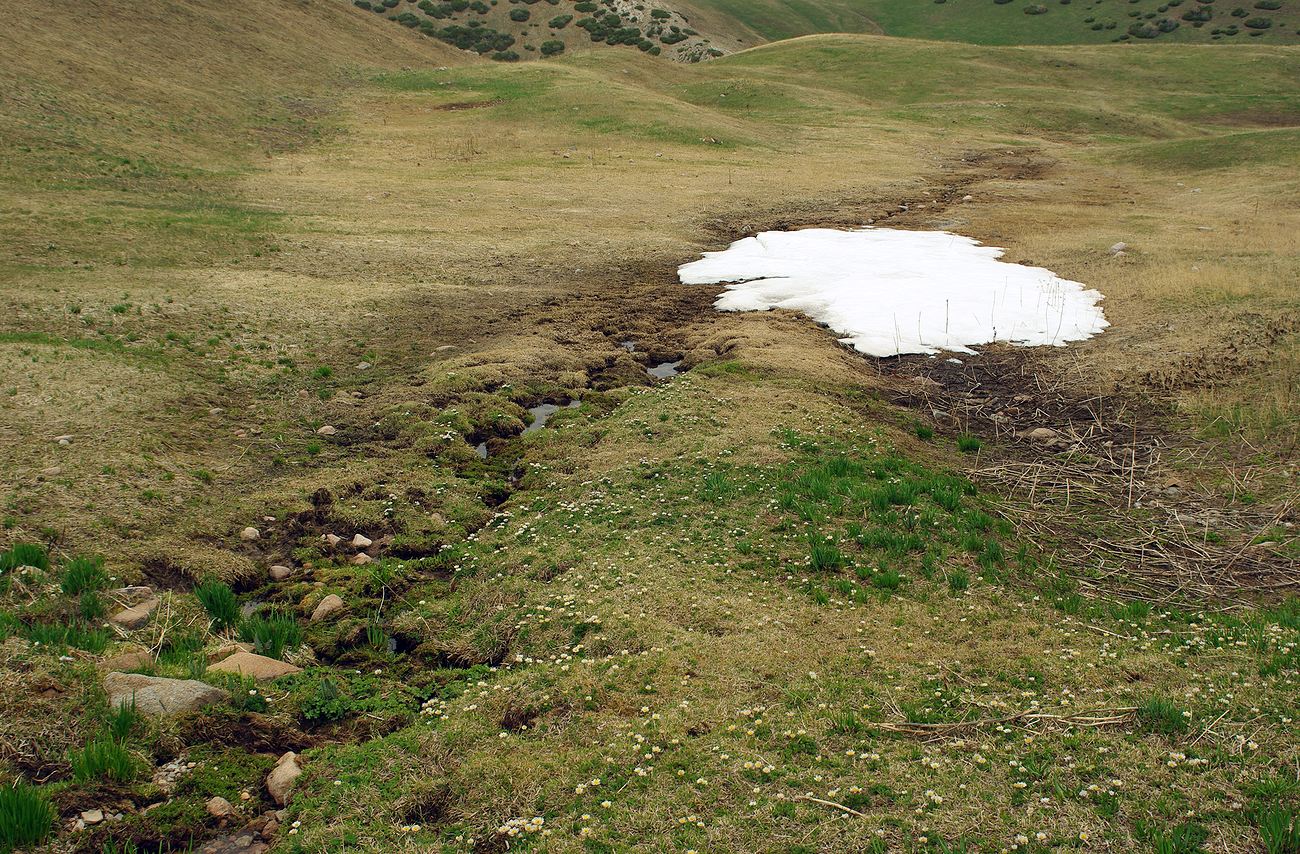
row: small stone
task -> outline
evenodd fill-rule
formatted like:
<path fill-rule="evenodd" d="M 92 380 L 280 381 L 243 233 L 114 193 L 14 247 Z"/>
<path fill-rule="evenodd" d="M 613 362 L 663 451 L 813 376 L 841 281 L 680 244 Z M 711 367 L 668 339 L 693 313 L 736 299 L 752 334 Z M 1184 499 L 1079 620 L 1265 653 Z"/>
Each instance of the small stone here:
<path fill-rule="evenodd" d="M 154 591 L 152 587 L 142 586 L 131 586 L 109 591 L 108 595 L 115 601 L 124 606 L 134 605 L 153 597 Z"/>
<path fill-rule="evenodd" d="M 146 651 L 125 651 L 105 659 L 100 666 L 103 671 L 115 671 L 124 672 L 142 669 L 151 665 L 155 659 Z"/>
<path fill-rule="evenodd" d="M 317 622 L 326 618 L 338 611 L 344 608 L 344 602 L 337 594 L 329 594 L 320 601 L 314 610 L 311 616 L 311 621 Z"/>
<path fill-rule="evenodd" d="M 359 566 L 368 564 L 374 561 L 372 557 L 364 552 L 360 552 L 351 559 L 351 564 Z"/>
<path fill-rule="evenodd" d="M 259 680 L 275 679 L 282 676 L 300 672 L 301 668 L 286 662 L 242 650 L 240 650 L 209 666 L 206 672 L 233 673 Z"/>
<path fill-rule="evenodd" d="M 325 425 L 317 429 L 316 433 L 321 436 L 334 436 L 337 432 L 335 427 L 329 425 Z"/>
<path fill-rule="evenodd" d="M 1128 244 L 1122 241 L 1114 244 L 1109 248 L 1108 253 L 1112 256 L 1117 256 L 1125 253 L 1128 249 Z"/>
<path fill-rule="evenodd" d="M 61 445 L 69 445 L 73 437 L 70 433 L 54 437 L 53 441 Z"/>
<path fill-rule="evenodd" d="M 372 367 L 371 363 L 366 361 L 362 361 L 356 365 L 356 370 L 368 370 Z"/>
<path fill-rule="evenodd" d="M 219 796 L 214 796 L 206 802 L 206 809 L 209 815 L 218 818 L 228 818 L 234 815 L 236 811 L 232 804 L 224 798 Z"/>
<path fill-rule="evenodd" d="M 1024 434 L 1026 438 L 1036 442 L 1049 443 L 1057 439 L 1059 434 L 1053 429 L 1046 427 L 1039 427 L 1031 430 Z"/>
<path fill-rule="evenodd" d="M 136 630 L 146 625 L 160 604 L 160 600 L 155 597 L 129 608 L 123 609 L 110 617 L 110 622 L 127 630 Z"/>
<path fill-rule="evenodd" d="M 260 538 L 260 531 L 256 528 L 250 526 L 243 529 L 240 533 L 241 540 L 248 541 L 254 541 Z"/>
<path fill-rule="evenodd" d="M 963 203 L 967 203 L 973 201 L 973 196 L 968 194 L 963 196 L 961 200 Z"/>
<path fill-rule="evenodd" d="M 351 545 L 356 548 L 362 549 L 367 548 L 372 545 L 373 541 L 369 538 L 357 532 L 354 536 L 351 542 Z"/>
<path fill-rule="evenodd" d="M 292 568 L 284 565 L 274 565 L 269 568 L 269 575 L 272 580 L 278 581 L 282 581 L 290 577 L 293 572 Z"/>
<path fill-rule="evenodd" d="M 331 547 L 337 547 L 342 542 L 342 538 L 332 533 L 323 536 L 323 540 Z"/>
<path fill-rule="evenodd" d="M 251 652 L 255 649 L 252 644 L 245 642 L 231 642 L 223 645 L 213 652 L 208 654 L 206 659 L 209 664 L 214 664 L 223 660 L 239 652 Z"/>
<path fill-rule="evenodd" d="M 288 802 L 297 779 L 301 775 L 302 770 L 297 761 L 296 753 L 289 751 L 282 755 L 275 766 L 266 779 L 266 786 L 274 802 L 280 806 L 285 806 Z"/>
<path fill-rule="evenodd" d="M 81 820 L 87 825 L 94 825 L 100 823 L 104 820 L 104 813 L 98 809 L 90 809 L 92 810 L 83 811 L 80 815 Z"/>

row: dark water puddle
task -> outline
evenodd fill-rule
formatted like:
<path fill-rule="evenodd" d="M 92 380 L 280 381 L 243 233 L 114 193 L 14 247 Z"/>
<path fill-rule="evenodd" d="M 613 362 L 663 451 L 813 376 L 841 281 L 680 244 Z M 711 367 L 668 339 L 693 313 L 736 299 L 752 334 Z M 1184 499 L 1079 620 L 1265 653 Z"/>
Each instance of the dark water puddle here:
<path fill-rule="evenodd" d="M 681 359 L 677 361 L 664 362 L 652 367 L 647 368 L 647 372 L 653 377 L 661 379 L 666 379 L 678 375 L 678 367 L 681 363 Z"/>
<path fill-rule="evenodd" d="M 535 432 L 544 428 L 551 417 L 563 408 L 573 409 L 580 407 L 580 402 L 574 399 L 563 406 L 549 403 L 543 403 L 533 407 L 528 410 L 532 417 L 532 422 L 524 429 L 524 434 Z"/>
<path fill-rule="evenodd" d="M 563 409 L 575 409 L 581 406 L 580 400 L 572 400 L 562 405 L 551 403 L 542 403 L 528 409 L 531 419 L 530 423 L 524 428 L 523 434 L 533 433 L 544 429 L 552 416 Z M 476 454 L 482 459 L 487 459 L 489 455 L 487 441 L 478 444 L 474 449 Z"/>

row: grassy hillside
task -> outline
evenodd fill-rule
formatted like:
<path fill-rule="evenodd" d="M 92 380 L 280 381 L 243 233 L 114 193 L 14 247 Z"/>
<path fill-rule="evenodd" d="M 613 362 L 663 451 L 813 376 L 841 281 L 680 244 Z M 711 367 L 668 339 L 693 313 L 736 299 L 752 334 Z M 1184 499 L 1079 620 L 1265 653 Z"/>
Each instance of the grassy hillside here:
<path fill-rule="evenodd" d="M 319 0 L 300 7 L 178 3 L 164 15 L 109 7 L 92 45 L 73 17 L 21 25 L 29 48 L 0 66 L 27 120 L 6 125 L 6 251 L 0 282 L 0 457 L 7 473 L 0 497 L 0 775 L 31 787 L 3 792 L 42 833 L 1 837 L 39 851 L 178 851 L 260 835 L 278 851 L 1086 851 L 1239 852 L 1293 848 L 1300 805 L 1296 695 L 1300 335 L 1292 285 L 1300 276 L 1299 53 L 1284 47 L 987 47 L 864 36 L 811 36 L 697 64 L 672 64 L 631 49 L 589 51 L 532 64 L 482 62 L 357 7 Z M 943 360 L 865 360 L 796 313 L 718 314 L 713 289 L 678 286 L 674 266 L 763 228 L 870 223 L 961 231 L 1104 292 L 1111 331 L 1080 347 Z M 229 694 L 208 707 L 156 720 L 107 709 L 102 669 L 206 681 Z M 258 683 L 208 669 L 238 642 L 302 670 Z M 152 586 L 158 608 L 137 628 L 110 622 L 131 582 Z M 266 784 L 267 771 L 291 749 L 304 770 L 283 812 Z M 109 151 L 157 169 L 100 174 Z M 544 429 L 523 433 L 541 402 L 565 406 Z M 646 369 L 676 361 L 684 373 L 659 382 Z M 1062 437 L 1048 446 L 1027 436 L 1040 426 Z M 343 608 L 313 619 L 328 594 Z"/>
<path fill-rule="evenodd" d="M 1197 43 L 1258 41 L 1273 44 L 1293 44 L 1300 40 L 1300 8 L 1294 0 L 1267 0 L 1225 4 L 1154 0 L 1082 0 L 1035 3 L 1024 0 L 905 0 L 807 0 L 793 3 L 770 0 L 688 0 L 680 8 L 692 13 L 702 29 L 726 28 L 726 18 L 738 25 L 736 32 L 771 40 L 821 32 L 873 32 L 906 37 L 962 41 L 989 45 L 1169 41 Z M 728 44 L 727 38 L 717 37 L 718 44 Z"/>
<path fill-rule="evenodd" d="M 264 3 L 199 1 L 152 4 L 101 2 L 79 10 L 74 20 L 50 22 L 15 1 L 0 4 L 10 37 L 0 69 L 7 104 L 0 118 L 0 230 L 5 250 L 1 264 L 124 263 L 124 259 L 177 260 L 186 254 L 175 245 L 193 237 L 225 250 L 253 241 L 273 212 L 242 207 L 228 196 L 232 178 L 267 157 L 317 140 L 331 131 L 333 109 L 362 66 L 457 62 L 461 53 L 356 14 L 329 0 L 294 2 L 275 15 Z"/>

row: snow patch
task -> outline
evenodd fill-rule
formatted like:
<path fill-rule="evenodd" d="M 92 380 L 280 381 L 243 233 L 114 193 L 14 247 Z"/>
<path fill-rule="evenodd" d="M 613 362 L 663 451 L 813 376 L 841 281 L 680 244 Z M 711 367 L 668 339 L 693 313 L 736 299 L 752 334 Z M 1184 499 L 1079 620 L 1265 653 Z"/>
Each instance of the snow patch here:
<path fill-rule="evenodd" d="M 1109 325 L 1099 305 L 1104 295 L 1045 269 L 999 261 L 1005 250 L 983 245 L 971 238 L 943 231 L 916 231 L 870 227 L 856 230 L 818 229 L 762 232 L 678 268 L 682 284 L 730 284 L 714 305 L 723 311 L 758 311 L 778 308 L 799 310 L 843 336 L 841 340 L 866 354 L 881 357 L 910 353 L 973 352 L 970 347 L 999 341 L 1025 346 L 1060 345 L 1093 337 Z"/>

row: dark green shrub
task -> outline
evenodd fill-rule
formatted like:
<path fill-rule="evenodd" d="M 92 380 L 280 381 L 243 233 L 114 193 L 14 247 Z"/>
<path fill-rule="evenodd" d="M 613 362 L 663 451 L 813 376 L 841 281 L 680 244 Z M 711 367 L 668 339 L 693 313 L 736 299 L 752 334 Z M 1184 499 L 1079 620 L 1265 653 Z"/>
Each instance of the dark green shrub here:
<path fill-rule="evenodd" d="M 526 22 L 531 16 L 529 9 L 518 8 L 510 11 L 509 16 L 510 20 L 517 22 Z"/>
<path fill-rule="evenodd" d="M 559 15 L 553 18 L 548 22 L 548 26 L 553 29 L 563 29 L 572 21 L 574 16 L 566 14 L 567 15 Z"/>
<path fill-rule="evenodd" d="M 963 435 L 958 438 L 957 443 L 958 450 L 964 453 L 973 453 L 979 451 L 982 446 L 981 439 L 972 435 Z"/>
<path fill-rule="evenodd" d="M 1274 25 L 1271 19 L 1266 17 L 1253 17 L 1244 21 L 1244 25 L 1250 29 L 1263 31 L 1270 28 Z"/>
<path fill-rule="evenodd" d="M 1258 0 L 1254 5 L 1254 9 L 1273 11 L 1281 9 L 1282 5 L 1281 0 Z"/>
<path fill-rule="evenodd" d="M 45 841 L 49 835 L 56 817 L 55 809 L 42 792 L 36 788 L 16 781 L 11 785 L 0 786 L 0 851 L 8 851 L 17 848 L 39 845 Z"/>

